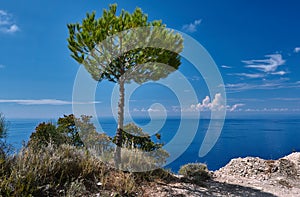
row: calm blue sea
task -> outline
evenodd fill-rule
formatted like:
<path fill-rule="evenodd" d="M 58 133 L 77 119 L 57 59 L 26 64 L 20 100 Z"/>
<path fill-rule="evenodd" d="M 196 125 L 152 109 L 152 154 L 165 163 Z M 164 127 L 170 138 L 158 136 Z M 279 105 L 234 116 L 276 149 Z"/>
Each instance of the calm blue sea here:
<path fill-rule="evenodd" d="M 221 135 L 212 150 L 205 156 L 201 158 L 198 155 L 199 149 L 203 140 L 210 121 L 205 119 L 197 120 L 190 119 L 189 121 L 199 121 L 199 127 L 194 139 L 183 154 L 173 162 L 166 166 L 166 168 L 170 168 L 173 172 L 177 172 L 180 166 L 186 163 L 193 162 L 202 162 L 207 164 L 210 170 L 216 170 L 228 163 L 234 157 L 257 156 L 266 159 L 276 159 L 292 152 L 293 150 L 300 151 L 300 119 L 296 118 L 290 119 L 285 119 L 226 119 Z M 37 124 L 46 120 L 30 119 L 13 119 L 9 121 L 9 130 L 7 140 L 7 142 L 13 145 L 17 150 L 21 148 L 22 144 L 22 141 L 28 141 L 30 135 L 34 130 Z M 167 144 L 173 139 L 180 123 L 180 119 L 172 118 L 174 119 L 167 119 L 163 127 L 160 131 L 162 137 L 161 141 Z M 108 118 L 99 119 L 102 127 L 111 136 L 115 133 L 116 123 L 113 119 Z M 136 122 L 142 125 L 148 123 L 149 119 L 135 119 Z M 180 148 L 181 144 L 179 143 L 173 148 Z"/>

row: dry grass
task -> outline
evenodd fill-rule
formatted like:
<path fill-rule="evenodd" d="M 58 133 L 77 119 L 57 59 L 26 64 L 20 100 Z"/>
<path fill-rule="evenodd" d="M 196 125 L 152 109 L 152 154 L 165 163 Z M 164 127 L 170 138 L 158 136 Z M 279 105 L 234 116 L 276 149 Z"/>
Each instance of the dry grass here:
<path fill-rule="evenodd" d="M 49 145 L 38 150 L 28 147 L 24 149 L 10 161 L 9 167 L 10 173 L 2 174 L 0 186 L 1 195 L 6 196 L 31 196 L 29 195 L 38 196 L 50 195 L 53 196 L 65 196 L 65 195 L 78 192 L 75 188 L 80 188 L 80 195 L 86 194 L 88 190 L 90 192 L 100 189 L 97 183 L 101 182 L 102 187 L 110 187 L 114 184 L 107 181 L 112 169 L 90 154 L 86 150 L 77 148 L 69 145 L 62 145 L 57 148 L 51 145 Z M 121 188 L 118 192 L 122 193 L 125 189 Z M 127 193 L 133 192 L 126 188 Z M 114 172 L 118 174 L 122 174 L 122 172 Z"/>
<path fill-rule="evenodd" d="M 68 145 L 62 145 L 58 147 L 49 144 L 48 146 L 38 149 L 30 147 L 25 148 L 12 158 L 4 160 L 0 160 L 0 196 L 88 196 L 98 193 L 102 196 L 109 195 L 134 196 L 138 196 L 142 183 L 156 179 L 167 177 L 170 174 L 164 170 L 156 170 L 148 172 L 138 173 L 132 173 L 119 171 L 104 163 L 97 157 L 93 155 L 88 151 L 82 148 L 78 148 Z"/>

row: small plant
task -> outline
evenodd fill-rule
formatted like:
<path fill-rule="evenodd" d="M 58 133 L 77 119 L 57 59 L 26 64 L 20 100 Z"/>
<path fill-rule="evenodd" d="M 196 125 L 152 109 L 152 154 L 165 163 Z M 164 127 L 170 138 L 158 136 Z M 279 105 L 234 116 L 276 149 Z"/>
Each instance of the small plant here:
<path fill-rule="evenodd" d="M 83 182 L 83 180 L 76 179 L 76 180 L 71 183 L 70 186 L 66 192 L 66 197 L 80 197 L 86 195 L 87 195 L 86 187 L 85 186 Z"/>
<path fill-rule="evenodd" d="M 179 170 L 179 174 L 183 175 L 184 177 L 196 182 L 199 183 L 199 182 L 207 180 L 211 178 L 208 170 L 206 165 L 201 163 L 188 163 L 190 164 L 183 165 Z"/>

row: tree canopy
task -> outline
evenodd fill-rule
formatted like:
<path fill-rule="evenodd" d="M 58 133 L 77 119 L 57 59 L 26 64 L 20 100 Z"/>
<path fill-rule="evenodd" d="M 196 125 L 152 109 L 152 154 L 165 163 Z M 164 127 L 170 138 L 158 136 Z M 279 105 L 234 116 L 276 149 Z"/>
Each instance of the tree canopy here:
<path fill-rule="evenodd" d="M 178 55 L 181 51 L 183 41 L 181 35 L 167 29 L 165 25 L 160 20 L 156 20 L 149 22 L 146 14 L 144 14 L 140 8 L 136 8 L 132 14 L 123 9 L 118 17 L 116 14 L 117 10 L 117 4 L 110 5 L 109 10 L 103 10 L 102 18 L 95 19 L 95 12 L 87 14 L 85 19 L 81 23 L 68 24 L 69 33 L 68 46 L 71 52 L 71 56 L 79 63 L 84 65 L 86 69 L 96 81 L 108 80 L 117 83 L 121 76 L 125 77 L 125 72 L 131 73 L 126 75 L 126 82 L 134 81 L 138 83 L 142 83 L 148 80 L 159 80 L 178 68 L 180 64 L 180 56 Z M 174 69 L 171 71 L 161 64 L 165 64 Z M 159 49 L 158 45 L 162 45 Z"/>

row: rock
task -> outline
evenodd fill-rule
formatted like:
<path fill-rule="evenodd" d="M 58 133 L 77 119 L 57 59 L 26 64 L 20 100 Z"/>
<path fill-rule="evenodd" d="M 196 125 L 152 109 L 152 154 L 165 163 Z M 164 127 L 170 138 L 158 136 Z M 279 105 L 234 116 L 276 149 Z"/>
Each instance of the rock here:
<path fill-rule="evenodd" d="M 216 171 L 210 173 L 212 174 L 212 178 L 201 185 L 198 185 L 192 182 L 185 182 L 178 176 L 176 176 L 179 182 L 171 182 L 167 184 L 152 186 L 148 186 L 143 195 L 144 196 L 189 196 L 193 197 L 204 196 L 265 196 L 269 197 L 280 196 L 284 197 L 288 196 L 292 197 L 296 196 L 300 196 L 300 153 L 294 153 L 283 158 L 276 160 L 264 160 L 257 157 L 250 157 L 233 159 L 225 166 Z"/>
<path fill-rule="evenodd" d="M 243 186 L 249 186 L 254 188 L 259 189 L 263 188 L 264 191 L 269 192 L 278 196 L 295 196 L 295 194 L 300 194 L 300 153 L 293 153 L 285 157 L 275 160 L 264 160 L 257 157 L 253 157 L 239 158 L 233 159 L 225 166 L 214 172 L 215 180 L 221 181 L 225 180 L 226 183 L 235 184 Z"/>

